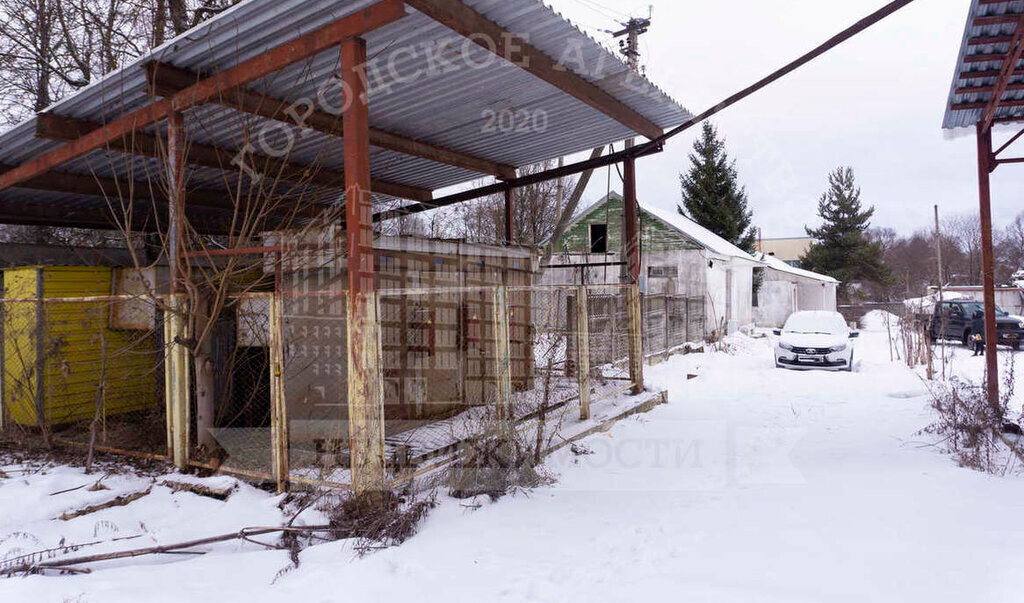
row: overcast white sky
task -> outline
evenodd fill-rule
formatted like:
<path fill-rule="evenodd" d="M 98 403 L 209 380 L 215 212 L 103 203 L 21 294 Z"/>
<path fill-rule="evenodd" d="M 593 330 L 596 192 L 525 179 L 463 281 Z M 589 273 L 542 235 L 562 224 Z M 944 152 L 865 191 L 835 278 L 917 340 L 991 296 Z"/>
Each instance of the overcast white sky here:
<path fill-rule="evenodd" d="M 941 123 L 970 0 L 918 0 L 894 15 L 777 83 L 714 117 L 746 186 L 756 221 L 766 237 L 800 236 L 804 225 L 816 221 L 816 202 L 825 188 L 827 173 L 839 164 L 854 167 L 865 202 L 876 206 L 874 225 L 892 227 L 905 234 L 930 225 L 934 203 L 944 215 L 977 210 L 977 176 L 973 135 L 944 136 Z M 886 3 L 882 0 L 734 0 L 714 3 L 701 0 L 546 0 L 598 40 L 611 40 L 599 30 L 615 28 L 629 14 L 644 16 L 653 3 L 653 24 L 640 45 L 650 78 L 695 114 L 773 71 Z M 638 162 L 638 194 L 643 200 L 669 209 L 679 201 L 678 173 L 688 166 L 687 154 L 699 127 L 675 138 L 662 154 Z M 1021 192 L 1024 166 L 1000 167 L 993 176 L 993 211 L 997 227 L 1024 209 Z M 603 172 L 595 177 L 583 199 L 587 203 L 603 196 L 607 183 Z M 1007 137 L 1012 131 L 996 134 L 997 142 Z M 1024 157 L 1023 140 L 1017 153 Z"/>

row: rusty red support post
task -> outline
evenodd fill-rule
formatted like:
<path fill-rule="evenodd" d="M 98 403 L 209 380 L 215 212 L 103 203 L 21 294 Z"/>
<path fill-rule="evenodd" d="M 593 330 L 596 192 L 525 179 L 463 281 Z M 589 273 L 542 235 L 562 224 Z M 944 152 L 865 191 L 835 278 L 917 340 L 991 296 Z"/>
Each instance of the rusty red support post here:
<path fill-rule="evenodd" d="M 504 238 L 503 243 L 509 246 L 513 244 L 514 222 L 514 214 L 513 210 L 514 196 L 514 189 L 511 187 L 507 187 L 504 192 Z"/>
<path fill-rule="evenodd" d="M 999 390 L 997 348 L 997 339 L 993 240 L 990 189 L 990 174 L 995 166 L 993 161 L 991 129 L 979 122 L 977 126 L 977 136 L 980 224 L 981 230 L 982 276 L 984 306 L 986 370 L 988 402 L 992 408 L 997 408 L 999 401 Z"/>
<path fill-rule="evenodd" d="M 628 289 L 627 313 L 629 332 L 629 371 L 633 387 L 632 391 L 635 396 L 642 393 L 644 388 L 642 326 L 642 307 L 639 289 L 641 266 L 641 238 L 638 208 L 636 193 L 635 158 L 629 157 L 623 163 L 623 184 L 624 188 L 623 211 L 623 226 L 625 257 L 628 283 L 632 286 Z"/>
<path fill-rule="evenodd" d="M 366 63 L 366 42 L 360 38 L 348 38 L 341 43 L 341 77 L 346 95 L 342 117 L 344 133 L 344 170 L 346 181 L 346 231 L 348 286 L 348 346 L 347 405 L 352 489 L 358 496 L 379 497 L 386 488 L 384 445 L 385 433 L 379 333 L 374 277 L 373 212 L 370 185 L 369 131 L 367 85 L 364 71 Z"/>
<path fill-rule="evenodd" d="M 628 273 L 628 282 L 635 285 L 639 283 L 639 279 L 641 267 L 639 220 L 636 196 L 635 171 L 635 158 L 627 158 L 623 163 L 623 179 L 624 193 L 623 210 L 624 214 L 623 223 L 624 228 L 626 261 Z"/>

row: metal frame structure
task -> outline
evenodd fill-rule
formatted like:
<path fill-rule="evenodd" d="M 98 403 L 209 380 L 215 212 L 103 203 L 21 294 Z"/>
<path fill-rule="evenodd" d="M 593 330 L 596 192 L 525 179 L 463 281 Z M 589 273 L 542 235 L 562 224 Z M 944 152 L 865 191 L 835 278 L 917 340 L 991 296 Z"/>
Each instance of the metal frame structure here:
<path fill-rule="evenodd" d="M 990 177 L 999 165 L 1024 162 L 1024 158 L 999 158 L 1002 154 L 1024 134 L 1023 128 L 993 151 L 993 129 L 999 125 L 1024 122 L 1024 70 L 1020 67 L 1024 54 L 1024 2 L 1001 0 L 972 0 L 969 10 L 959 57 L 956 66 L 943 124 L 944 129 L 974 127 L 977 143 L 977 160 L 982 260 L 982 281 L 985 312 L 986 386 L 989 404 L 996 408 L 1000 399 L 998 375 L 994 259 Z"/>
<path fill-rule="evenodd" d="M 340 160 L 329 157 L 316 185 L 330 190 L 331 208 L 344 204 L 349 294 L 348 365 L 349 381 L 350 436 L 353 490 L 363 494 L 385 489 L 379 325 L 373 285 L 372 223 L 493 194 L 506 195 L 505 240 L 511 244 L 514 188 L 623 162 L 627 207 L 636 208 L 636 159 L 662 150 L 666 140 L 761 89 L 907 5 L 913 0 L 896 0 L 791 63 L 695 117 L 606 50 L 536 0 L 352 0 L 339 7 L 335 0 L 252 0 L 237 5 L 136 62 L 49 108 L 47 117 L 36 118 L 0 135 L 0 223 L 40 224 L 102 228 L 115 224 L 135 230 L 170 230 L 173 310 L 180 310 L 182 234 L 186 224 L 199 231 L 224 232 L 232 208 L 224 204 L 223 173 L 236 167 L 228 164 L 230 133 L 224 115 L 237 115 L 312 130 L 314 143 L 341 139 Z M 167 356 L 170 452 L 179 468 L 187 465 L 189 362 L 183 321 L 167 329 L 172 352 Z M 410 70 L 425 70 L 437 55 L 418 56 L 411 48 L 432 42 L 483 68 L 439 73 L 423 82 L 387 81 L 381 87 L 393 91 L 382 98 L 368 70 L 367 57 L 397 47 L 388 59 Z M 638 217 L 626 211 L 630 325 L 630 379 L 636 392 L 643 389 L 643 348 L 640 332 Z M 557 127 L 538 129 L 527 136 L 484 135 L 481 112 L 507 99 L 512 108 L 545 109 L 558 117 Z M 152 186 L 131 186 L 129 204 L 139 202 L 138 222 L 119 223 L 108 198 L 121 194 L 133 166 L 167 175 L 169 195 Z M 517 178 L 514 169 L 639 135 L 651 139 L 620 152 Z M 340 62 L 341 84 L 349 100 L 337 115 L 323 113 L 293 97 L 315 96 L 319 84 L 335 75 Z M 307 161 L 272 161 L 270 169 L 300 175 L 313 168 L 312 143 L 295 149 Z M 432 190 L 469 181 L 481 174 L 498 177 L 497 183 L 435 199 Z M 211 131 L 191 151 L 183 140 L 190 121 L 206 119 Z M 380 209 L 374 193 L 412 202 Z M 153 155 L 166 138 L 167 161 Z M 127 168 L 111 167 L 113 153 Z"/>

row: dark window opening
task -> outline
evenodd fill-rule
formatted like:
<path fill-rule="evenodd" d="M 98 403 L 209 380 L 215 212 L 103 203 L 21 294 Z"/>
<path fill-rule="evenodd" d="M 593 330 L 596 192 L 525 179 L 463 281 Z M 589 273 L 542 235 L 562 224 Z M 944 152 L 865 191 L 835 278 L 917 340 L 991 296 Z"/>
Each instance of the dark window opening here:
<path fill-rule="evenodd" d="M 591 253 L 606 253 L 608 248 L 607 240 L 608 230 L 607 224 L 590 224 L 590 249 Z"/>

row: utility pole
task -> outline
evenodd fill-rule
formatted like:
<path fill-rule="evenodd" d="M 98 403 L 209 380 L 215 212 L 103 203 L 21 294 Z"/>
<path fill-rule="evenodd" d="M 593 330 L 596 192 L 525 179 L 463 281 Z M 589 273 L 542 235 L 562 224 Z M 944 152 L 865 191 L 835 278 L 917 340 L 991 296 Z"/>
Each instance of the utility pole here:
<path fill-rule="evenodd" d="M 640 69 L 639 60 L 639 36 L 647 32 L 651 22 L 650 8 L 648 18 L 630 18 L 627 22 L 622 24 L 624 28 L 617 32 L 613 32 L 613 37 L 618 38 L 625 36 L 626 40 L 619 40 L 620 51 L 626 58 L 627 62 L 631 69 L 639 73 Z M 626 148 L 630 148 L 634 146 L 634 138 L 629 138 L 626 142 Z"/>
<path fill-rule="evenodd" d="M 627 321 L 629 325 L 629 375 L 633 385 L 632 393 L 637 396 L 644 390 L 643 362 L 641 276 L 642 263 L 641 252 L 641 230 L 639 210 L 636 194 L 635 158 L 630 156 L 623 163 L 623 229 L 622 246 L 624 253 L 626 282 L 631 285 L 627 301 Z M 625 55 L 630 69 L 639 74 L 639 36 L 647 31 L 650 24 L 650 18 L 630 18 L 624 25 L 625 29 L 613 34 L 616 38 L 626 36 L 626 40 L 620 40 L 620 52 Z M 634 147 L 634 140 L 631 136 L 626 142 L 626 148 Z"/>
<path fill-rule="evenodd" d="M 944 276 L 941 246 L 941 234 L 938 205 L 936 204 L 934 208 L 935 234 L 935 240 L 937 260 L 938 280 L 937 304 L 931 320 L 935 320 L 938 315 L 939 324 L 934 327 L 940 343 L 942 372 L 942 377 L 945 378 L 946 361 L 945 346 L 945 342 L 942 336 L 946 328 L 945 319 L 941 311 L 941 307 L 943 300 Z"/>

